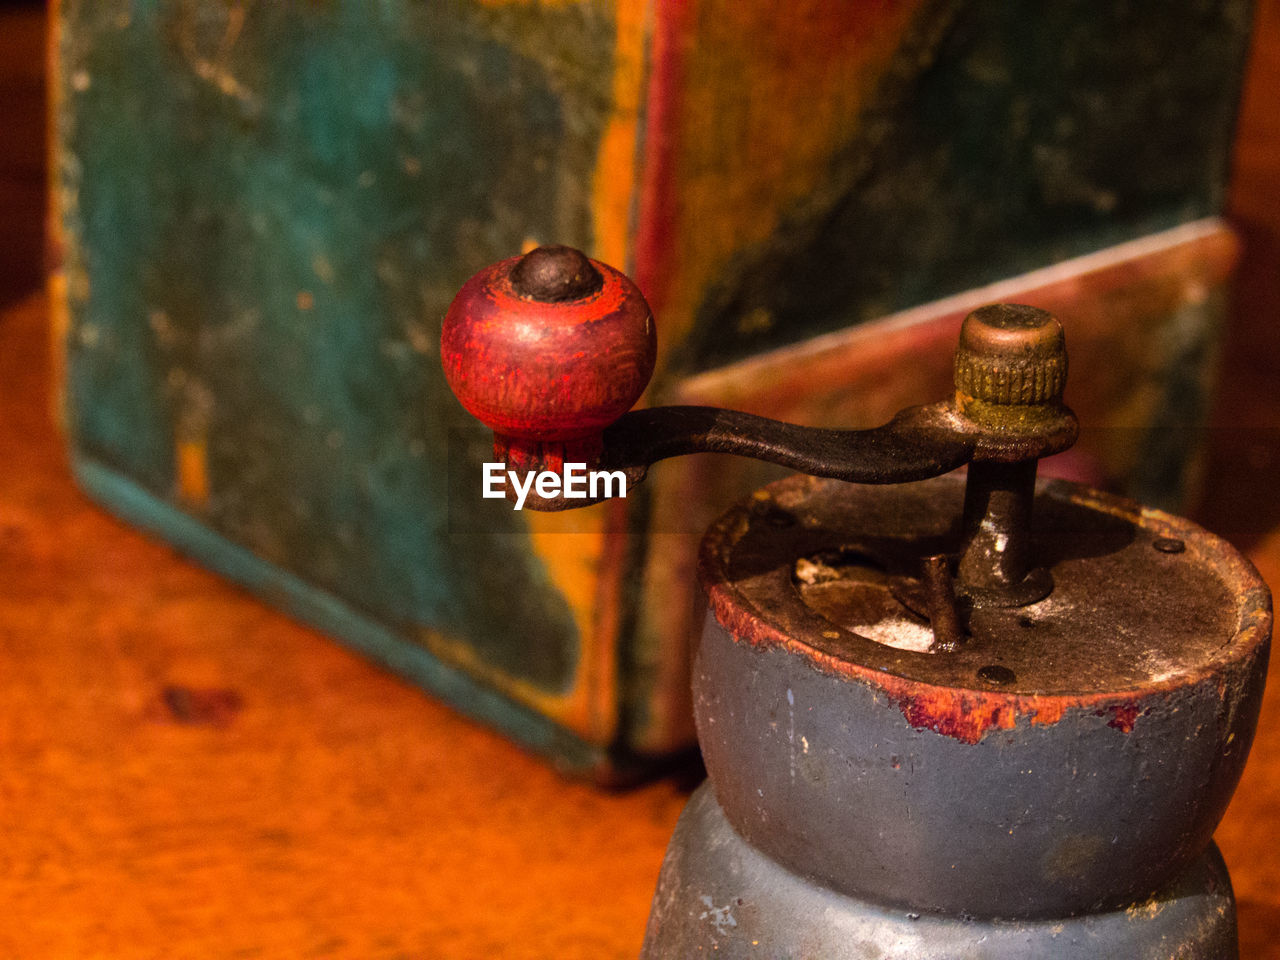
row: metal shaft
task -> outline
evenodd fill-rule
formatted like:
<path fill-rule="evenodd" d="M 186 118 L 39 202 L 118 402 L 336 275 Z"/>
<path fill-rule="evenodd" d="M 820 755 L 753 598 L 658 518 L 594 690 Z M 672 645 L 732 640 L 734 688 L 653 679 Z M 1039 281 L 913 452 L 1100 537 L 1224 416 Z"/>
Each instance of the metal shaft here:
<path fill-rule="evenodd" d="M 926 557 L 922 562 L 921 581 L 924 590 L 928 615 L 934 635 L 931 652 L 950 652 L 958 649 L 964 638 L 964 630 L 960 622 L 947 556 L 942 553 Z"/>
<path fill-rule="evenodd" d="M 1031 601 L 1022 598 L 1023 586 L 1032 570 L 1030 535 L 1037 460 L 1014 463 L 975 462 L 970 465 L 965 496 L 963 526 L 964 544 L 958 568 L 958 578 L 963 592 L 981 599 L 1007 598 L 1013 606 Z"/>

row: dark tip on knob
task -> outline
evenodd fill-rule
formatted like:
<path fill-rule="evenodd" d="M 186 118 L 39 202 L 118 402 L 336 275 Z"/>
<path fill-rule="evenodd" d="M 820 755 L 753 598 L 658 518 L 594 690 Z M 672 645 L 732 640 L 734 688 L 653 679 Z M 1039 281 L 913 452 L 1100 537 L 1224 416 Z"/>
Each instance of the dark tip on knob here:
<path fill-rule="evenodd" d="M 603 277 L 584 253 L 574 248 L 561 245 L 549 245 L 538 247 L 521 257 L 510 270 L 509 278 L 516 293 L 526 299 L 552 303 L 580 300 L 600 290 L 603 285 Z"/>

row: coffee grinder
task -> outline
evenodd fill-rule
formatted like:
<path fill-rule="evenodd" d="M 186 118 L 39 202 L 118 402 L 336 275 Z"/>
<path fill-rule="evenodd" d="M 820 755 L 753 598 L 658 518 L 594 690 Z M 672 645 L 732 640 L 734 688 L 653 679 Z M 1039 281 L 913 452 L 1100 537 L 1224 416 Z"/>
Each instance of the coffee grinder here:
<path fill-rule="evenodd" d="M 731 508 L 705 533 L 699 574 L 710 605 L 693 664 L 693 704 L 708 777 L 682 813 L 661 871 L 641 956 L 650 960 L 693 957 L 935 960 L 1029 958 L 1236 958 L 1235 900 L 1213 837 L 1245 764 L 1262 699 L 1271 631 L 1270 593 L 1248 561 L 1225 542 L 1183 519 L 1069 482 L 1036 480 L 1038 459 L 1071 446 L 1078 423 L 1062 401 L 1068 359 L 1059 321 L 1035 307 L 999 303 L 970 313 L 959 332 L 953 398 L 903 411 L 875 430 L 820 430 L 709 407 L 631 408 L 653 373 L 656 332 L 640 290 L 620 272 L 567 247 L 543 247 L 485 268 L 463 286 L 443 323 L 442 360 L 449 383 L 465 407 L 494 430 L 495 458 L 527 481 L 526 506 L 555 511 L 595 501 L 532 479 L 574 463 L 637 483 L 657 460 L 692 452 L 731 452 L 799 470 Z"/>

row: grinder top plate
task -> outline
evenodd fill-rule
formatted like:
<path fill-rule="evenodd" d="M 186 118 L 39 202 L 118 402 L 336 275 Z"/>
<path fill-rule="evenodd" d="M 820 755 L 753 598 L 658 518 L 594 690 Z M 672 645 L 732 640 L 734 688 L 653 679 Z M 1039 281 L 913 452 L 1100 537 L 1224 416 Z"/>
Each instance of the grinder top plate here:
<path fill-rule="evenodd" d="M 968 637 L 953 650 L 928 652 L 933 636 L 918 580 L 924 556 L 959 552 L 964 483 L 955 475 L 917 483 L 875 487 L 797 476 L 769 486 L 722 516 L 709 530 L 702 546 L 700 572 L 716 617 L 740 642 L 786 646 L 811 656 L 819 667 L 869 679 L 890 676 L 937 686 L 1014 695 L 1087 696 L 1195 683 L 1227 664 L 1247 656 L 1270 637 L 1270 596 L 1253 567 L 1230 545 L 1188 521 L 1064 481 L 1041 482 L 1034 505 L 1033 546 L 1036 563 L 1050 571 L 1055 587 L 1046 599 L 1018 608 L 973 607 L 962 597 L 957 608 Z"/>

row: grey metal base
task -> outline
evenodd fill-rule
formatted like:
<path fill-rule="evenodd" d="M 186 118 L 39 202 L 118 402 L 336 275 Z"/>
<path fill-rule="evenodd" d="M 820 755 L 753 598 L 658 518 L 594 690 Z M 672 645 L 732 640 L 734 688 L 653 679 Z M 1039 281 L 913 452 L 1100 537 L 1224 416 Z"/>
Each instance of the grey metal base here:
<path fill-rule="evenodd" d="M 1133 960 L 1238 960 L 1235 906 L 1228 874 L 1214 845 L 1175 882 L 1150 900 L 1120 911 L 1056 920 L 1015 921 L 983 920 L 897 910 L 844 896 L 790 872 L 745 843 L 727 822 L 709 782 L 697 789 L 680 819 L 663 864 L 642 951 L 642 960 L 668 960 L 691 957 L 854 960 Z"/>

